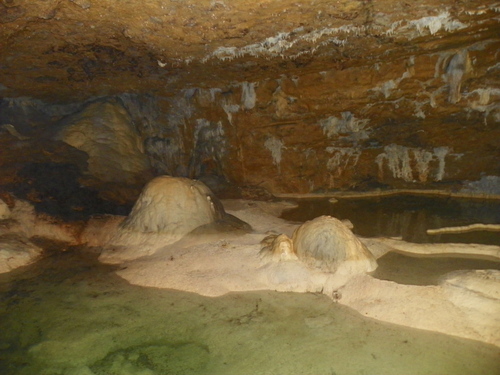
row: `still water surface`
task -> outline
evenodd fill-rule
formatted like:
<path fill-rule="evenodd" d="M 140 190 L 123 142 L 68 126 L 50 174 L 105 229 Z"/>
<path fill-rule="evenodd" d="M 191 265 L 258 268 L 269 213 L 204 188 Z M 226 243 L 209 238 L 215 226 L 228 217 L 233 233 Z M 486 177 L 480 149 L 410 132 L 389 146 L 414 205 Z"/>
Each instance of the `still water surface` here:
<path fill-rule="evenodd" d="M 357 199 L 340 199 L 335 204 L 325 199 L 301 199 L 296 201 L 297 207 L 284 212 L 281 217 L 288 220 L 300 222 L 310 220 L 321 215 L 330 215 L 340 219 L 348 219 L 354 224 L 353 232 L 363 237 L 401 237 L 406 241 L 418 243 L 472 243 L 500 245 L 500 232 L 490 232 L 482 231 L 454 234 L 428 235 L 425 230 L 451 226 L 463 226 L 477 223 L 492 224 L 500 224 L 500 202 L 495 200 L 479 200 L 407 195 L 376 197 Z M 409 285 L 438 285 L 441 277 L 450 272 L 458 270 L 491 269 L 500 270 L 500 262 L 482 259 L 466 258 L 449 254 L 445 256 L 412 256 L 391 252 L 378 259 L 378 269 L 371 275 L 377 278 Z"/>
<path fill-rule="evenodd" d="M 323 295 L 286 293 L 266 291 L 230 294 L 217 298 L 210 298 L 184 292 L 132 286 L 115 275 L 112 267 L 97 264 L 94 256 L 78 249 L 69 252 L 55 254 L 32 266 L 0 276 L 0 375 L 58 374 L 79 375 L 253 374 L 499 374 L 499 348 L 473 341 L 379 322 L 362 316 L 353 310 L 337 304 Z"/>
<path fill-rule="evenodd" d="M 425 230 L 453 226 L 463 226 L 477 223 L 490 224 L 500 224 L 500 200 L 479 200 L 435 197 L 412 195 L 393 196 L 357 199 L 339 199 L 337 203 L 331 203 L 325 199 L 305 199 L 297 200 L 298 207 L 284 212 L 282 218 L 293 221 L 301 222 L 309 220 L 321 215 L 330 215 L 340 219 L 349 219 L 354 225 L 354 233 L 361 236 L 370 237 L 382 236 L 387 237 L 401 237 L 407 241 L 420 243 L 441 242 L 470 243 L 478 243 L 500 245 L 500 232 L 473 232 L 458 234 L 427 235 Z"/>

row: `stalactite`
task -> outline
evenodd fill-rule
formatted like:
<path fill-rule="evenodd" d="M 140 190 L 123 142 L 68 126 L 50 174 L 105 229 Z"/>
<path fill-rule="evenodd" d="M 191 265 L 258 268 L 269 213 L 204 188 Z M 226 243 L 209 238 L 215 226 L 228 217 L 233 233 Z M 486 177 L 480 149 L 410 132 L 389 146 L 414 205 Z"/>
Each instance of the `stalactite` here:
<path fill-rule="evenodd" d="M 271 137 L 267 138 L 264 144 L 264 145 L 271 153 L 273 160 L 274 165 L 276 165 L 278 169 L 279 173 L 281 173 L 281 167 L 282 151 L 284 147 L 284 145 L 283 141 L 271 136 Z"/>
<path fill-rule="evenodd" d="M 416 167 L 418 174 L 418 178 L 420 182 L 426 182 L 429 174 L 429 164 L 433 158 L 433 154 L 425 150 L 419 149 L 412 149 L 413 156 L 416 162 Z"/>
<path fill-rule="evenodd" d="M 387 162 L 387 168 L 391 171 L 394 178 L 402 179 L 408 182 L 414 182 L 414 175 L 416 174 L 419 182 L 427 182 L 430 171 L 431 164 L 434 160 L 438 163 L 433 181 L 442 181 L 445 173 L 445 158 L 450 150 L 448 147 L 440 147 L 434 148 L 432 152 L 426 150 L 414 148 L 410 148 L 400 145 L 392 144 L 384 147 L 384 152 L 377 156 L 375 161 L 378 165 L 379 171 L 379 177 L 382 181 L 384 177 L 384 162 Z"/>
<path fill-rule="evenodd" d="M 470 63 L 467 50 L 463 50 L 453 56 L 448 65 L 446 69 L 446 78 L 449 86 L 449 90 L 448 101 L 453 104 L 456 104 L 461 98 L 461 93 L 460 93 L 462 81 L 464 74 L 470 70 Z"/>
<path fill-rule="evenodd" d="M 319 124 L 322 129 L 324 134 L 329 138 L 333 138 L 342 135 L 347 136 L 352 141 L 356 141 L 368 138 L 368 133 L 365 128 L 369 121 L 368 119 L 357 119 L 350 111 L 341 112 L 341 119 L 333 116 L 320 120 Z"/>
<path fill-rule="evenodd" d="M 434 148 L 434 154 L 435 156 L 438 160 L 438 168 L 436 174 L 435 180 L 437 181 L 441 181 L 444 177 L 445 171 L 445 159 L 446 155 L 450 152 L 448 147 L 437 147 L 439 148 Z"/>
<path fill-rule="evenodd" d="M 241 102 L 244 109 L 252 109 L 255 107 L 256 99 L 255 87 L 255 83 L 252 83 L 245 82 L 241 83 L 242 94 L 241 98 Z"/>

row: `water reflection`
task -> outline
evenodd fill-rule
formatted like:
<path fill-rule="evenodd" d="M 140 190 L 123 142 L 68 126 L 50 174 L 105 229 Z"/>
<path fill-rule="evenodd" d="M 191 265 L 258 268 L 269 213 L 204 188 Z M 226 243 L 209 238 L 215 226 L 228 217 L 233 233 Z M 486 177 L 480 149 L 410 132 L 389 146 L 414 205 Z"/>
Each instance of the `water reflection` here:
<path fill-rule="evenodd" d="M 500 224 L 500 201 L 488 201 L 405 195 L 373 198 L 353 199 L 342 199 L 333 204 L 325 200 L 297 200 L 298 207 L 283 213 L 282 217 L 287 220 L 301 222 L 312 219 L 321 215 L 329 215 L 342 219 L 349 219 L 354 225 L 354 232 L 360 236 L 371 237 L 379 236 L 390 237 L 401 237 L 407 241 L 423 243 L 434 242 L 449 242 L 478 243 L 500 245 L 500 232 L 473 232 L 461 234 L 455 234 L 427 235 L 425 230 L 451 226 L 462 226 L 476 223 L 493 224 Z"/>
<path fill-rule="evenodd" d="M 354 311 L 336 304 L 322 295 L 267 292 L 234 293 L 218 298 L 208 298 L 185 292 L 131 286 L 115 275 L 112 267 L 101 265 L 95 261 L 95 256 L 79 248 L 71 252 L 56 254 L 32 266 L 0 276 L 0 373 L 5 375 L 50 374 L 80 375 L 225 374 L 376 374 L 493 374 L 497 369 L 499 348 L 469 340 L 387 324 L 364 318 Z"/>

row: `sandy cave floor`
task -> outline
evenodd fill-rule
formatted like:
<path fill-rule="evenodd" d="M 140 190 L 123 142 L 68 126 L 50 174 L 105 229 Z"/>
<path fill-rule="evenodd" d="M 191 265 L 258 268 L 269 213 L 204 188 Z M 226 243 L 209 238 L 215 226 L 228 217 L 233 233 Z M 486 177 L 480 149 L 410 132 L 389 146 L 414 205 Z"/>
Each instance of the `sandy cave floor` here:
<path fill-rule="evenodd" d="M 445 273 L 453 271 L 453 266 L 447 268 L 438 276 L 434 267 L 433 282 L 427 284 L 424 280 L 418 281 L 419 275 L 413 275 L 413 285 L 402 284 L 363 274 L 349 278 L 338 276 L 312 269 L 299 261 L 270 262 L 259 259 L 260 242 L 265 235 L 272 232 L 290 235 L 298 225 L 277 218 L 287 203 L 271 203 L 228 200 L 223 202 L 227 212 L 249 223 L 253 229 L 253 233 L 243 234 L 223 233 L 189 236 L 175 243 L 161 248 L 152 255 L 121 261 L 117 253 L 111 263 L 121 263 L 118 275 L 133 284 L 142 286 L 175 289 L 212 297 L 225 295 L 230 292 L 269 290 L 285 292 L 303 292 L 322 293 L 339 303 L 355 309 L 363 315 L 383 321 L 473 339 L 500 346 L 500 281 L 499 276 L 500 246 L 453 244 L 435 244 L 417 245 L 394 239 L 362 239 L 377 259 L 390 252 L 415 256 L 430 254 L 458 254 L 459 258 L 451 259 L 446 263 L 455 264 L 459 270 L 464 266 L 464 256 L 482 258 L 471 260 L 471 268 L 483 261 L 482 268 L 487 268 L 490 263 L 492 270 L 456 271 L 443 279 Z M 128 251 L 141 251 L 139 246 Z M 422 279 L 428 277 L 423 269 Z"/>

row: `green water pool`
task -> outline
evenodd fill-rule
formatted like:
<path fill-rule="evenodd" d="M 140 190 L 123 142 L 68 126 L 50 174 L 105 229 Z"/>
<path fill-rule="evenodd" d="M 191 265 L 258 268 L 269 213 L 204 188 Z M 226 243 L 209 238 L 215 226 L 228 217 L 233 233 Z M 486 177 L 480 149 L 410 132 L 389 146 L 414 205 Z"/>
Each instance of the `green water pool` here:
<path fill-rule="evenodd" d="M 470 340 L 383 323 L 362 316 L 353 310 L 335 303 L 323 295 L 260 291 L 229 294 L 215 299 L 184 292 L 132 286 L 114 274 L 114 268 L 97 263 L 94 255 L 80 248 L 64 253 L 57 253 L 33 265 L 0 276 L 0 375 L 78 375 L 255 374 L 441 374 L 500 374 L 500 348 Z"/>

